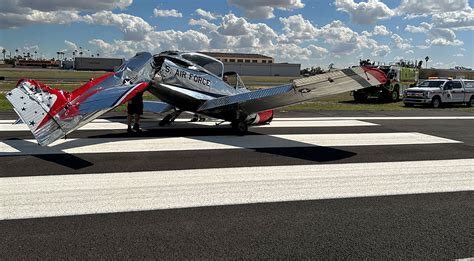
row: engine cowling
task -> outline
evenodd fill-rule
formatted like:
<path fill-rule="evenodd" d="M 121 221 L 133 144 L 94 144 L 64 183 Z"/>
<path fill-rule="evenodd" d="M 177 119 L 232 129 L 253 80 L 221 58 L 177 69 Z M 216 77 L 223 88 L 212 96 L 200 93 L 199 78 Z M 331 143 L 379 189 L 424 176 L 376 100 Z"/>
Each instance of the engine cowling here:
<path fill-rule="evenodd" d="M 274 114 L 273 110 L 269 110 L 260 112 L 254 114 L 251 120 L 249 125 L 261 125 L 270 123 L 273 119 L 273 114 Z"/>

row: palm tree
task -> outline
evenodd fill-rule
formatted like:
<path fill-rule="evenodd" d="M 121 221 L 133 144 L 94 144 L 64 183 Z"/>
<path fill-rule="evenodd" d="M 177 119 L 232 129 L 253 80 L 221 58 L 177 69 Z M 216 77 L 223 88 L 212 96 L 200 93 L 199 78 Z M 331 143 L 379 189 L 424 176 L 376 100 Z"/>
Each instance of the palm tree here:
<path fill-rule="evenodd" d="M 426 64 L 426 68 L 428 68 L 428 64 L 429 58 L 427 55 L 425 58 Z"/>
<path fill-rule="evenodd" d="M 2 52 L 3 56 L 3 60 L 5 60 L 6 49 L 3 49 Z"/>

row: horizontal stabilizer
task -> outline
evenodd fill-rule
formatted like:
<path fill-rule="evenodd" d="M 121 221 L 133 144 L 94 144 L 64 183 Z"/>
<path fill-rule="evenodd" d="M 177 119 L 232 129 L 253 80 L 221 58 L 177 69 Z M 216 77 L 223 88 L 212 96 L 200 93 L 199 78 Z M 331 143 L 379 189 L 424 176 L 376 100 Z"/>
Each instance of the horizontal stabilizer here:
<path fill-rule="evenodd" d="M 57 139 L 65 134 L 60 125 L 55 120 L 50 117 L 49 112 L 58 99 L 58 95 L 43 90 L 39 87 L 38 83 L 32 80 L 25 80 L 20 82 L 16 88 L 7 93 L 6 97 L 14 107 L 14 109 L 20 118 L 22 122 L 26 124 L 40 144 L 48 143 L 47 140 L 52 139 Z"/>

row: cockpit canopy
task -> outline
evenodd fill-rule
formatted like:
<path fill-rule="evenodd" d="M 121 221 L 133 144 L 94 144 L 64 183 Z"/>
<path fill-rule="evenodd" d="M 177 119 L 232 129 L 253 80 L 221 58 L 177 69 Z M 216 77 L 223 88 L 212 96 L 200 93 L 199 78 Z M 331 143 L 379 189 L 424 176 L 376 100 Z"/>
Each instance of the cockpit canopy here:
<path fill-rule="evenodd" d="M 223 76 L 224 67 L 222 62 L 214 58 L 198 53 L 182 53 L 180 56 L 184 59 L 185 59 L 197 65 L 198 65 L 212 73 L 220 78 L 224 77 Z"/>

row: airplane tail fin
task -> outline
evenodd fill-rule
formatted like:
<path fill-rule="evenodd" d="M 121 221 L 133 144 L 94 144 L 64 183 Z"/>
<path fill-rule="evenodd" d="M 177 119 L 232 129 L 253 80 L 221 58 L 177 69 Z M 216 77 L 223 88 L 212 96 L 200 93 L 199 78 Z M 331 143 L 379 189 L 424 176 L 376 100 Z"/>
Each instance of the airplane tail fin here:
<path fill-rule="evenodd" d="M 64 110 L 67 106 L 68 100 L 70 93 L 65 91 L 51 88 L 37 81 L 28 79 L 20 79 L 16 88 L 7 93 L 6 97 L 13 106 L 15 111 L 23 122 L 27 125 L 35 137 L 38 141 L 40 145 L 49 144 L 49 140 L 54 140 L 66 134 L 62 128 L 61 124 L 56 121 L 53 115 L 57 115 L 57 112 Z"/>

